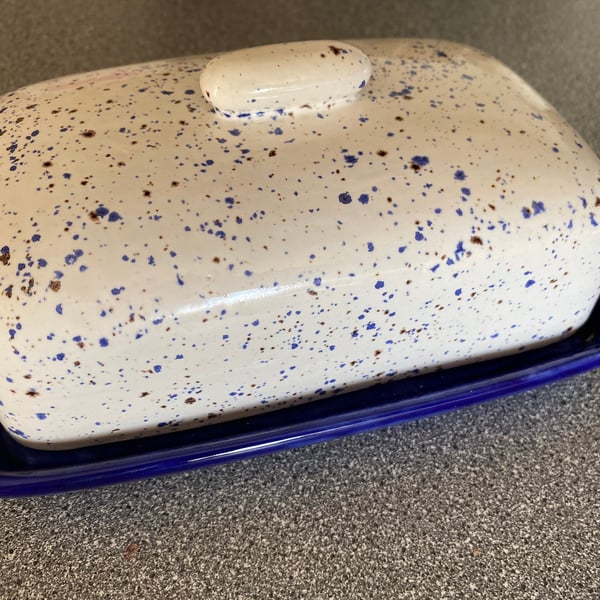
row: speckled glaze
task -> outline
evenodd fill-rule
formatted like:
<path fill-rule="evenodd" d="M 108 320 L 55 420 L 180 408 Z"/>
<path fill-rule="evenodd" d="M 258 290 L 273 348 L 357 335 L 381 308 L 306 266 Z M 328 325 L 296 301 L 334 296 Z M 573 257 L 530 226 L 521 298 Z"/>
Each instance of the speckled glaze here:
<path fill-rule="evenodd" d="M 423 40 L 352 41 L 370 60 L 373 74 L 367 82 L 349 76 L 338 97 L 348 99 L 347 89 L 358 84 L 354 101 L 328 104 L 321 95 L 297 107 L 296 96 L 274 109 L 270 103 L 246 113 L 242 103 L 219 113 L 202 95 L 199 77 L 212 57 L 192 57 L 101 71 L 34 85 L 0 98 L 1 179 L 0 300 L 4 347 L 0 398 L 1 424 L 23 443 L 36 447 L 63 448 L 157 433 L 238 417 L 429 370 L 542 345 L 567 335 L 586 321 L 600 290 L 598 243 L 600 160 L 559 115 L 518 77 L 495 60 L 475 50 L 451 43 Z M 343 61 L 327 41 L 305 53 L 303 60 Z M 290 70 L 281 69 L 278 82 L 284 90 Z M 298 98 L 306 99 L 312 87 L 304 85 Z M 359 73 L 343 64 L 342 73 Z"/>

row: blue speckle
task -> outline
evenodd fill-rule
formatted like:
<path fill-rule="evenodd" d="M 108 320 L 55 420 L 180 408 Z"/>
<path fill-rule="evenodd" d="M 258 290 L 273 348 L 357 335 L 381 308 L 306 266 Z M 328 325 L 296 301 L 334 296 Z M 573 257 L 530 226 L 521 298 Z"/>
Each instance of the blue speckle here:
<path fill-rule="evenodd" d="M 153 370 L 156 374 L 157 373 L 161 372 L 162 368 L 162 366 L 157 364 L 153 366 Z"/>
<path fill-rule="evenodd" d="M 248 277 L 252 276 L 252 274 L 253 274 L 251 270 L 245 270 L 244 273 L 244 275 Z"/>
<path fill-rule="evenodd" d="M 598 226 L 598 222 L 596 221 L 595 216 L 593 213 L 590 213 L 590 222 L 592 225 L 592 226 L 596 227 Z"/>
<path fill-rule="evenodd" d="M 374 248 L 374 244 L 371 242 L 367 242 L 367 246 L 368 252 L 373 252 Z"/>
<path fill-rule="evenodd" d="M 69 180 L 71 177 L 71 173 L 66 172 L 64 173 L 63 174 L 63 178 Z"/>
<path fill-rule="evenodd" d="M 525 284 L 525 288 L 528 288 L 535 284 L 535 280 L 531 279 L 529 279 Z"/>
<path fill-rule="evenodd" d="M 457 297 L 461 295 L 462 294 L 462 290 L 463 289 L 460 288 L 456 289 L 454 293 Z"/>
<path fill-rule="evenodd" d="M 420 241 L 424 240 L 424 238 L 423 234 L 419 231 L 418 231 L 416 232 L 415 233 L 415 239 L 416 241 Z"/>
<path fill-rule="evenodd" d="M 457 243 L 457 245 L 454 253 L 455 257 L 455 260 L 460 260 L 461 256 L 466 252 L 464 248 L 463 242 L 462 240 Z"/>
<path fill-rule="evenodd" d="M 182 286 L 184 285 L 184 281 L 182 277 L 181 277 L 179 273 L 177 273 L 176 277 L 178 285 Z"/>
<path fill-rule="evenodd" d="M 155 260 L 153 256 L 151 254 L 148 258 L 148 265 L 153 266 L 155 266 Z"/>
<path fill-rule="evenodd" d="M 315 277 L 313 281 L 313 284 L 316 286 L 320 286 L 322 281 L 320 277 Z"/>
<path fill-rule="evenodd" d="M 32 242 L 37 242 L 41 239 L 41 235 L 39 234 L 34 234 L 31 239 Z"/>
<path fill-rule="evenodd" d="M 523 218 L 529 219 L 531 216 L 531 211 L 529 208 L 525 207 L 524 206 L 521 210 Z"/>
<path fill-rule="evenodd" d="M 114 222 L 118 221 L 122 219 L 121 215 L 117 212 L 115 211 L 111 211 L 108 217 L 108 221 L 110 222 Z"/>
<path fill-rule="evenodd" d="M 427 156 L 415 155 L 417 156 L 413 156 L 411 160 L 413 164 L 420 166 L 418 167 L 423 167 L 429 164 L 429 159 Z"/>
<path fill-rule="evenodd" d="M 104 338 L 100 338 L 99 343 L 101 347 L 107 347 L 109 344 L 109 342 L 107 338 L 103 337 Z"/>
<path fill-rule="evenodd" d="M 352 165 L 356 164 L 358 162 L 358 158 L 354 155 L 344 155 L 344 159 L 347 164 Z"/>
<path fill-rule="evenodd" d="M 454 174 L 454 179 L 459 181 L 463 181 L 466 179 L 466 175 L 464 171 L 462 170 L 456 170 Z"/>
<path fill-rule="evenodd" d="M 384 282 L 380 280 L 378 280 L 375 284 L 375 289 L 380 289 L 384 287 Z"/>
<path fill-rule="evenodd" d="M 40 413 L 36 413 L 36 417 L 40 420 L 44 420 L 47 418 L 47 414 L 42 412 L 38 412 Z"/>
<path fill-rule="evenodd" d="M 368 204 L 369 200 L 369 198 L 368 194 L 364 193 L 362 195 L 361 193 L 358 199 L 359 203 L 360 203 L 364 205 Z"/>
<path fill-rule="evenodd" d="M 241 133 L 239 129 L 235 128 L 236 129 L 229 130 L 229 133 L 234 136 L 239 136 Z"/>
<path fill-rule="evenodd" d="M 42 268 L 47 266 L 47 264 L 48 264 L 46 260 L 42 258 L 41 258 L 39 259 L 38 260 L 38 266 Z"/>
<path fill-rule="evenodd" d="M 398 252 L 400 253 L 404 253 L 407 247 L 408 246 L 401 246 L 398 248 Z"/>
<path fill-rule="evenodd" d="M 254 326 L 258 326 L 259 324 L 259 319 L 256 319 L 256 320 L 252 322 L 253 327 Z"/>
<path fill-rule="evenodd" d="M 63 313 L 63 308 L 62 304 L 57 304 L 55 308 L 56 312 L 60 315 L 64 314 Z"/>
<path fill-rule="evenodd" d="M 28 435 L 21 430 L 11 427 L 9 427 L 9 430 L 13 433 L 19 437 L 26 439 L 30 438 L 29 437 Z"/>
<path fill-rule="evenodd" d="M 105 216 L 110 213 L 109 209 L 107 208 L 102 205 L 99 205 L 95 210 L 95 214 L 100 217 L 102 218 Z"/>
<path fill-rule="evenodd" d="M 352 198 L 350 194 L 348 192 L 344 192 L 344 193 L 339 194 L 338 198 L 339 202 L 346 205 L 351 203 L 352 202 Z"/>
<path fill-rule="evenodd" d="M 276 127 L 273 132 L 276 135 L 281 135 L 283 134 L 283 130 L 279 127 Z"/>
<path fill-rule="evenodd" d="M 536 215 L 542 212 L 545 212 L 545 207 L 543 203 L 543 202 L 534 200 L 532 203 L 533 214 Z"/>
<path fill-rule="evenodd" d="M 116 287 L 111 289 L 111 294 L 114 296 L 118 296 L 121 292 L 125 290 L 125 287 L 121 286 L 122 287 Z"/>
<path fill-rule="evenodd" d="M 187 95 L 191 95 L 195 94 L 195 90 L 193 89 L 188 89 L 183 92 Z"/>
<path fill-rule="evenodd" d="M 61 352 L 56 355 L 56 359 L 60 361 L 64 360 L 66 354 Z"/>

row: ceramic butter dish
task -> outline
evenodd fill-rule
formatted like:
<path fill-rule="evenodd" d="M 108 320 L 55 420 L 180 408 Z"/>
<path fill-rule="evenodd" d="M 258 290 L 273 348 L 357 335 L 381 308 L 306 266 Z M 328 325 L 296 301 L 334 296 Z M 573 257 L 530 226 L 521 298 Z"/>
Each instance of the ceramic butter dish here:
<path fill-rule="evenodd" d="M 21 89 L 0 99 L 0 276 L 3 353 L 0 387 L 0 422 L 20 442 L 36 448 L 62 449 L 196 427 L 328 397 L 377 383 L 534 348 L 570 335 L 588 319 L 599 294 L 600 161 L 566 122 L 515 74 L 486 54 L 452 43 L 423 40 L 368 40 L 349 43 L 326 41 L 288 44 L 138 65 L 61 78 Z"/>

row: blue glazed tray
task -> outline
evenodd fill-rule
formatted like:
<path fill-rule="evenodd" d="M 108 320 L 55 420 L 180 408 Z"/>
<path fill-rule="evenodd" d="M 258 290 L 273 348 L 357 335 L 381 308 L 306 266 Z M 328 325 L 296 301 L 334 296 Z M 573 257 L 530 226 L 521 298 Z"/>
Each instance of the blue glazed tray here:
<path fill-rule="evenodd" d="M 396 382 L 380 385 L 332 398 L 245 419 L 167 435 L 65 451 L 32 450 L 21 445 L 0 428 L 0 496 L 17 497 L 61 492 L 173 473 L 314 443 L 428 416 L 489 400 L 551 382 L 600 366 L 600 302 L 584 327 L 570 338 L 538 350 L 450 369 Z"/>

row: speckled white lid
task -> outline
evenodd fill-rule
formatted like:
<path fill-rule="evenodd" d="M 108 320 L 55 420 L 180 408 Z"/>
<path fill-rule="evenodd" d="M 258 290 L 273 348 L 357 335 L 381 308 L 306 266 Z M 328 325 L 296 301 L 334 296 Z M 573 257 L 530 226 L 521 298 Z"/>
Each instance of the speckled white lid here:
<path fill-rule="evenodd" d="M 4 427 L 28 445 L 51 448 L 76 446 L 196 426 L 326 396 L 377 382 L 544 344 L 568 334 L 583 323 L 599 295 L 598 220 L 600 163 L 591 150 L 545 101 L 506 67 L 480 52 L 456 44 L 423 40 L 354 41 L 350 46 L 368 58 L 370 78 L 356 79 L 357 71 L 339 66 L 349 87 L 339 86 L 338 103 L 312 97 L 310 84 L 301 88 L 302 105 L 286 100 L 284 109 L 267 104 L 248 114 L 238 104 L 218 113 L 201 94 L 200 76 L 213 56 L 177 59 L 68 77 L 25 88 L 0 99 L 1 141 L 0 302 L 5 351 L 0 382 L 0 419 Z M 321 44 L 328 62 L 345 55 L 328 51 L 330 40 Z M 308 62 L 322 51 L 313 46 L 307 57 Z"/>

